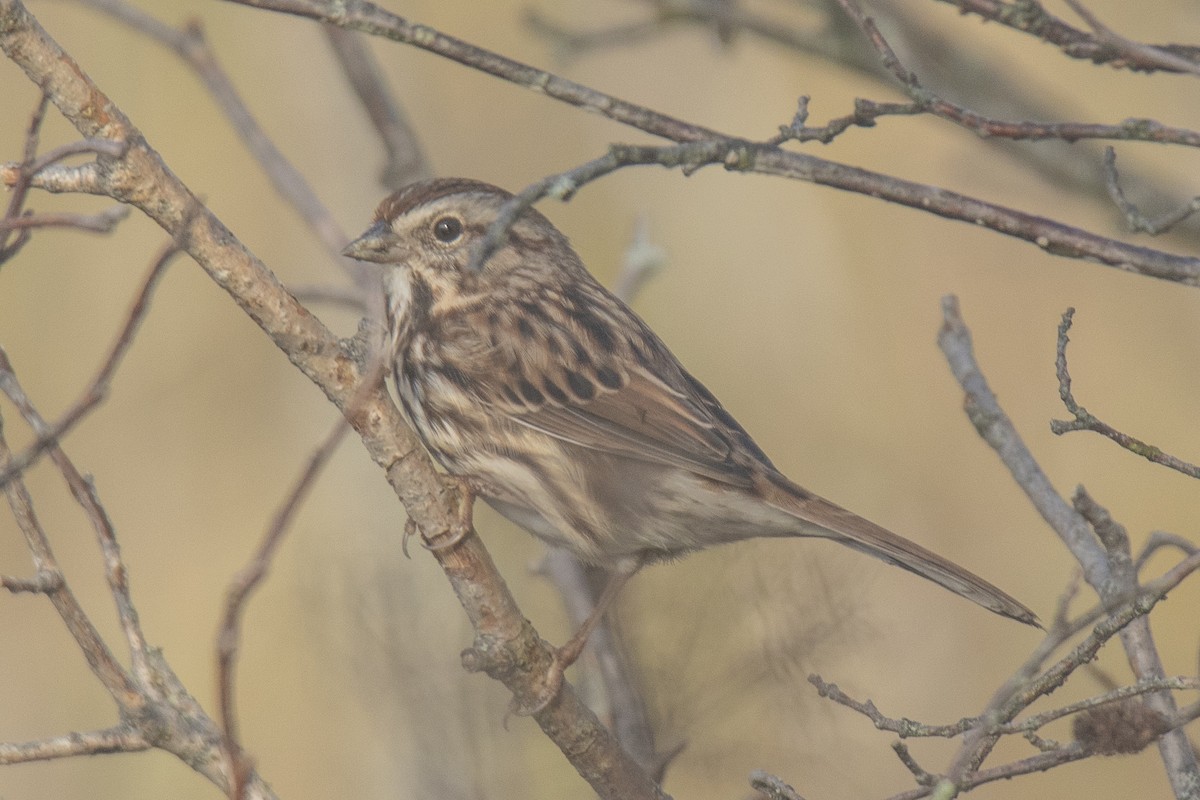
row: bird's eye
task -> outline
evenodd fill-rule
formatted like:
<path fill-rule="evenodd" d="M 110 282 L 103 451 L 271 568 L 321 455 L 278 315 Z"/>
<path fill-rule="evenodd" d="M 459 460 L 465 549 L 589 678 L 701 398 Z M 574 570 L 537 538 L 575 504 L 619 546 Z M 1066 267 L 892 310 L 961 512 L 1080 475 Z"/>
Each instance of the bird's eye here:
<path fill-rule="evenodd" d="M 447 216 L 439 219 L 434 223 L 433 230 L 434 236 L 440 241 L 444 243 L 450 243 L 455 241 L 462 235 L 463 227 L 462 221 L 454 217 Z"/>

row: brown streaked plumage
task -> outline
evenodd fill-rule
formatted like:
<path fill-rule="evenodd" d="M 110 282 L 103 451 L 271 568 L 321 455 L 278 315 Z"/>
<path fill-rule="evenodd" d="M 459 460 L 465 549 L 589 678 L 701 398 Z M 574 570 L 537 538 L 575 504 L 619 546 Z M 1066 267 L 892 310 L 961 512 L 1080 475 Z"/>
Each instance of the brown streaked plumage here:
<path fill-rule="evenodd" d="M 794 484 L 777 470 L 756 443 L 701 383 L 688 373 L 647 325 L 589 274 L 566 239 L 539 211 L 528 210 L 512 225 L 505 242 L 477 272 L 469 268 L 473 249 L 511 194 L 488 184 L 462 179 L 440 179 L 413 184 L 382 201 L 372 227 L 345 250 L 352 257 L 384 264 L 389 328 L 395 344 L 395 379 L 404 411 L 434 457 L 451 473 L 472 477 L 482 485 L 484 499 L 516 523 L 596 564 L 623 565 L 628 576 L 643 562 L 675 556 L 716 544 L 761 536 L 802 536 L 832 539 L 920 575 L 996 613 L 1036 626 L 1036 615 L 1011 596 L 959 566 Z"/>

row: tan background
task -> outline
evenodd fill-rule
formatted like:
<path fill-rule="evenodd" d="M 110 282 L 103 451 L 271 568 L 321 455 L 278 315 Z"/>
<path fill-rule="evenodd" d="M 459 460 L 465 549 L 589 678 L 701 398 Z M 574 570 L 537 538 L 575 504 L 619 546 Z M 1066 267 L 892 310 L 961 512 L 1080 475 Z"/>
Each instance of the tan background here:
<path fill-rule="evenodd" d="M 635 305 L 786 471 L 803 484 L 982 573 L 1048 617 L 1072 562 L 962 415 L 961 397 L 936 347 L 940 296 L 957 293 L 993 387 L 1060 491 L 1084 483 L 1140 541 L 1155 528 L 1195 537 L 1200 498 L 1195 482 L 1144 462 L 1091 435 L 1051 436 L 1047 420 L 1062 415 L 1053 372 L 1055 326 L 1067 305 L 1079 308 L 1071 353 L 1079 399 L 1108 421 L 1196 461 L 1200 294 L 1193 290 L 1055 257 L 978 229 L 810 185 L 707 169 L 690 178 L 644 167 L 587 187 L 570 205 L 543 204 L 601 279 L 611 283 L 638 213 L 670 260 Z M 643 573 L 626 594 L 622 612 L 662 719 L 664 746 L 687 741 L 665 787 L 677 797 L 744 797 L 749 770 L 765 767 L 813 798 L 883 796 L 910 786 L 908 775 L 868 721 L 818 699 L 804 678 L 814 670 L 893 715 L 945 723 L 977 711 L 1038 640 L 1034 632 L 991 616 L 907 575 L 822 543 L 776 542 L 732 546 Z M 238 694 L 246 744 L 281 797 L 584 797 L 588 790 L 525 719 L 500 729 L 507 698 L 495 684 L 460 672 L 457 653 L 471 640 L 451 592 L 430 558 L 398 556 L 402 511 L 360 446 L 348 441 L 310 500 L 248 616 Z M 213 634 L 227 579 L 245 560 L 309 452 L 334 420 L 332 409 L 190 261 L 172 266 L 108 403 L 68 439 L 69 452 L 94 478 L 117 526 L 146 632 L 205 706 L 213 708 Z M 745 36 L 726 52 L 703 30 L 680 30 L 653 42 L 564 63 L 520 22 L 527 2 L 442 2 L 388 3 L 398 13 L 602 90 L 731 133 L 764 138 L 791 117 L 797 95 L 811 94 L 814 123 L 848 112 L 853 96 L 899 99 L 856 76 Z M 189 71 L 163 50 L 94 12 L 66 3 L 33 3 L 32 10 L 230 228 L 288 284 L 340 279 L 336 270 L 269 186 Z M 312 24 L 197 0 L 144 4 L 173 25 L 198 16 L 240 91 L 349 232 L 363 228 L 378 198 L 379 149 Z M 33 398 L 49 416 L 69 406 L 97 367 L 163 234 L 136 214 L 113 236 L 43 233 L 0 274 L 0 339 Z M 514 189 L 600 154 L 609 141 L 644 142 L 648 137 L 421 52 L 380 42 L 378 52 L 439 174 L 476 176 Z M 892 119 L 812 152 L 995 200 L 1111 235 L 1123 235 L 1106 200 L 1079 201 L 985 149 L 974 136 L 934 120 Z M 17 741 L 113 724 L 113 709 L 43 598 L 0 597 L 0 740 Z M 1052 48 L 931 4 L 922 14 L 1054 101 L 1065 119 L 1111 122 L 1138 115 L 1198 128 L 1195 80 L 1133 75 L 1065 60 Z M 167 754 L 151 753 L 2 768 L 0 797 L 17 798 L 215 797 L 217 791 Z M 1169 791 L 1156 752 L 1098 761 L 979 790 L 977 797 L 1165 797 Z M 55 474 L 41 465 L 29 483 L 71 582 L 115 643 L 118 638 L 94 540 Z M 553 592 L 527 570 L 541 546 L 483 510 L 478 524 L 529 616 L 554 641 L 568 634 Z M 1200 21 L 1191 3 L 1156 0 L 1150 6 L 1098 0 L 1090 4 L 1113 27 L 1146 42 L 1200 40 Z M 1196 671 L 1195 581 L 1158 612 L 1154 626 L 1170 674 Z M 36 91 L 8 61 L 0 65 L 0 159 L 16 159 Z M 1141 146 L 1121 147 L 1122 167 L 1140 166 L 1183 199 L 1194 191 L 1195 153 Z M 628 18 L 634 7 L 573 1 L 538 6 L 584 28 Z M 30 562 L 11 519 L 0 516 L 0 573 L 27 575 Z M 34 196 L 35 209 L 100 209 L 98 198 Z M 942 769 L 952 747 L 939 741 L 913 746 L 924 767 Z M 1054 698 L 1064 702 L 1099 690 L 1082 675 Z M 13 443 L 29 441 L 10 406 L 0 403 Z M 1121 681 L 1129 677 L 1115 646 L 1100 661 Z M 46 144 L 74 138 L 52 110 Z M 352 332 L 353 316 L 317 309 L 339 331 Z M 1000 757 L 1031 754 L 1013 742 Z"/>

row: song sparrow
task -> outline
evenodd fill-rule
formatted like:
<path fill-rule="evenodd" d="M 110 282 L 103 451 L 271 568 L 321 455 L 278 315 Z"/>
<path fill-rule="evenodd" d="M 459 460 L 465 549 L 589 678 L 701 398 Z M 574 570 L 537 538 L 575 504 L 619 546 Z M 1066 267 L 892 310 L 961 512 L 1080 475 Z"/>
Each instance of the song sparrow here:
<path fill-rule="evenodd" d="M 491 185 L 465 179 L 439 179 L 412 184 L 381 202 L 373 226 L 344 250 L 348 256 L 385 265 L 387 323 L 395 348 L 395 381 L 405 415 L 435 458 L 452 474 L 472 477 L 485 500 L 502 514 L 547 541 L 567 547 L 587 562 L 619 567 L 608 596 L 642 564 L 721 543 L 756 537 L 804 536 L 829 538 L 918 574 L 998 614 L 1036 626 L 1036 616 L 1017 600 L 965 569 L 794 484 L 778 471 L 749 435 L 636 314 L 590 275 L 566 238 L 537 210 L 526 210 L 511 227 L 504 242 L 477 271 L 471 255 L 511 194 Z M 583 642 L 573 640 L 563 661 L 573 660 Z"/>

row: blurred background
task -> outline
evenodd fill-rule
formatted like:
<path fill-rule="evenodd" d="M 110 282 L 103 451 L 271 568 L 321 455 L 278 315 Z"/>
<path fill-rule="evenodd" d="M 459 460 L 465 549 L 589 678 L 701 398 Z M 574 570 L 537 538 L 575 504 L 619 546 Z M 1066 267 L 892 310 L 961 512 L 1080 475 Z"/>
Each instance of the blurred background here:
<path fill-rule="evenodd" d="M 1049 618 L 1074 564 L 961 412 L 962 397 L 936 346 L 942 296 L 957 294 L 991 385 L 1055 485 L 1066 495 L 1081 483 L 1127 527 L 1136 547 L 1156 528 L 1195 538 L 1200 496 L 1194 481 L 1146 462 L 1089 433 L 1053 437 L 1047 422 L 1063 415 L 1054 374 L 1055 328 L 1068 305 L 1078 308 L 1069 352 L 1077 399 L 1106 421 L 1193 462 L 1199 457 L 1200 297 L 1196 290 L 1061 258 L 974 227 L 799 182 L 706 169 L 689 176 L 638 167 L 586 187 L 569 203 L 541 204 L 603 282 L 613 284 L 640 215 L 666 263 L 633 304 L 795 481 L 980 573 Z M 643 571 L 624 593 L 618 614 L 652 704 L 661 748 L 683 747 L 664 784 L 675 797 L 746 797 L 751 769 L 774 771 L 810 798 L 883 796 L 911 787 L 911 777 L 867 720 L 817 697 L 805 678 L 814 671 L 890 715 L 944 723 L 978 712 L 1040 639 L 1036 632 L 993 616 L 899 570 L 823 542 L 779 541 L 730 546 Z M 399 555 L 404 511 L 360 445 L 348 438 L 309 499 L 248 613 L 237 687 L 244 744 L 280 797 L 586 797 L 589 790 L 527 718 L 500 725 L 509 700 L 501 686 L 459 667 L 472 635 L 442 574 L 427 554 Z M 205 707 L 214 709 L 214 636 L 227 581 L 245 561 L 336 412 L 198 268 L 182 258 L 171 267 L 107 402 L 67 439 L 67 451 L 93 478 L 116 526 L 146 633 Z M 724 46 L 710 26 L 680 24 L 638 41 L 572 54 L 527 24 L 530 9 L 575 31 L 600 30 L 648 15 L 642 2 L 388 0 L 395 13 L 611 94 L 726 132 L 762 140 L 791 120 L 799 95 L 811 95 L 811 125 L 851 112 L 854 97 L 902 101 L 900 93 L 861 72 L 744 32 Z M 30 9 L 215 213 L 289 286 L 346 280 L 298 218 L 281 202 L 193 74 L 170 52 L 95 11 L 70 2 L 30 2 Z M 382 195 L 380 146 L 317 28 L 302 20 L 201 0 L 158 0 L 141 6 L 175 27 L 197 18 L 243 97 L 351 236 L 362 230 Z M 164 234 L 136 212 L 111 236 L 42 232 L 0 273 L 0 341 L 41 412 L 53 419 L 72 403 L 97 369 Z M 1013 87 L 1061 120 L 1114 123 L 1132 116 L 1200 128 L 1195 79 L 1114 70 L 1064 58 L 1055 48 L 941 5 L 910 0 L 896 5 L 921 23 L 893 42 L 924 83 L 985 114 L 1010 114 Z M 514 190 L 601 154 L 610 142 L 650 143 L 650 137 L 408 47 L 372 42 L 437 174 L 477 177 Z M 1129 239 L 1109 202 L 945 122 L 897 117 L 805 150 Z M 21 741 L 114 724 L 114 710 L 44 597 L 0 597 L 0 741 Z M 0 768 L 0 797 L 213 798 L 219 791 L 170 755 L 152 752 Z M 120 641 L 94 537 L 55 471 L 43 463 L 27 479 L 70 583 L 114 645 Z M 1136 756 L 1098 759 L 978 790 L 973 797 L 1167 797 L 1170 792 L 1155 748 Z M 476 523 L 527 615 L 551 642 L 570 634 L 557 594 L 534 570 L 543 546 L 483 508 Z M 1141 144 L 1119 147 L 1119 164 L 1135 202 L 1184 201 L 1195 193 L 1196 153 Z M 1190 2 L 1094 0 L 1088 6 L 1122 35 L 1153 43 L 1200 41 L 1200 13 Z M 1196 580 L 1155 611 L 1154 626 L 1168 674 L 1197 672 Z M 38 93 L 14 65 L 0 62 L 0 160 L 17 160 Z M 33 568 L 9 515 L 0 515 L 0 573 L 27 576 Z M 792 3 L 746 4 L 795 31 L 817 30 L 824 15 Z M 33 209 L 98 211 L 104 199 L 34 195 Z M 929 771 L 944 769 L 954 744 L 918 741 L 912 751 Z M 1149 245 L 1194 253 L 1200 230 L 1194 221 Z M 1063 704 L 1104 690 L 1083 672 L 1053 698 Z M 335 331 L 353 334 L 356 314 L 313 306 Z M 77 138 L 51 108 L 44 147 Z M 31 439 L 9 404 L 0 404 L 14 449 Z M 1122 684 L 1131 678 L 1115 644 L 1099 661 Z M 1081 145 L 1085 180 L 1100 176 L 1100 148 Z M 1061 167 L 1073 156 L 1051 145 L 1026 145 Z M 1008 741 L 994 759 L 1031 756 L 1031 747 Z M 1046 733 L 1071 738 L 1065 722 Z"/>

